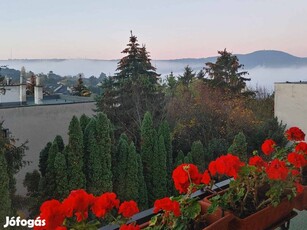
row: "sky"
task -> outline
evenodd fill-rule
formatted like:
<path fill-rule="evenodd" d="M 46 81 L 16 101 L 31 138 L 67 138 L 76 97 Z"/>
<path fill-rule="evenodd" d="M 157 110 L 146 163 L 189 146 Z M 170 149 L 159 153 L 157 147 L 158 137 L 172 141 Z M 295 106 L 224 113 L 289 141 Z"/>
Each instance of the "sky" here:
<path fill-rule="evenodd" d="M 281 50 L 300 57 L 307 57 L 307 0 L 161 0 L 42 0 L 2 0 L 0 4 L 1 11 L 0 16 L 1 35 L 0 44 L 0 59 L 4 60 L 10 58 L 19 59 L 76 58 L 101 59 L 117 59 L 122 57 L 121 51 L 125 48 L 129 40 L 130 30 L 137 36 L 140 44 L 145 44 L 153 60 L 154 59 L 198 58 L 218 55 L 217 51 L 225 48 L 236 54 L 250 53 L 257 50 Z"/>

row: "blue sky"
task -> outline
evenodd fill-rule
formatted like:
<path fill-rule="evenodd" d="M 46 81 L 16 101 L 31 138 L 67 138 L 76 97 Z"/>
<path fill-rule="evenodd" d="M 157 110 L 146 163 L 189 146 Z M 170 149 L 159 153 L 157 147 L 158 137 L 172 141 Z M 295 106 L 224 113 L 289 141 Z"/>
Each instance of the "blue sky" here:
<path fill-rule="evenodd" d="M 138 38 L 140 44 L 145 44 L 153 59 L 169 59 L 187 57 L 200 57 L 215 56 L 218 50 L 226 48 L 234 53 L 248 53 L 257 50 L 272 49 L 285 51 L 298 56 L 307 57 L 307 0 L 301 0 L 161 0 L 150 1 L 146 0 L 46 0 L 5 0 L 0 2 L 1 11 L 0 18 L 1 31 L 0 54 L 0 59 L 17 58 L 81 58 L 116 59 L 122 56 L 120 52 L 124 49 L 128 41 L 131 29 Z"/>

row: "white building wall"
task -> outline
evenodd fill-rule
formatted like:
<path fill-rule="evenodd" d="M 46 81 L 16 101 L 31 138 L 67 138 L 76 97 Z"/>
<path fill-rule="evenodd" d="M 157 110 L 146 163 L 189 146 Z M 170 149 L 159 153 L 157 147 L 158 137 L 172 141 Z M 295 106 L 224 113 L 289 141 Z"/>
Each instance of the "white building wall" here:
<path fill-rule="evenodd" d="M 300 128 L 307 134 L 307 83 L 275 83 L 275 99 L 274 106 L 275 116 L 277 116 L 278 120 L 281 121 L 289 127 L 296 126 Z"/>
<path fill-rule="evenodd" d="M 7 86 L 3 86 L 5 89 L 5 93 L 4 95 L 0 94 L 0 103 L 6 103 L 19 102 L 20 100 L 20 86 L 18 85 L 11 85 Z"/>
<path fill-rule="evenodd" d="M 26 190 L 22 185 L 26 172 L 31 172 L 35 169 L 38 169 L 39 157 L 39 153 L 49 141 L 53 141 L 56 135 L 60 135 L 63 137 L 65 144 L 67 144 L 68 138 L 68 127 L 71 120 L 74 115 L 79 117 L 83 114 L 90 116 L 94 114 L 93 109 L 97 108 L 96 107 L 94 102 L 90 102 L 88 103 L 77 103 L 53 105 L 31 106 L 18 107 L 14 108 L 4 108 L 0 109 L 0 122 L 4 121 L 3 128 L 9 128 L 9 130 L 15 137 L 19 139 L 18 144 L 22 143 L 28 140 L 27 146 L 29 147 L 24 158 L 27 161 L 31 161 L 30 165 L 25 166 L 16 176 L 17 184 L 17 193 L 21 195 L 26 195 Z"/>

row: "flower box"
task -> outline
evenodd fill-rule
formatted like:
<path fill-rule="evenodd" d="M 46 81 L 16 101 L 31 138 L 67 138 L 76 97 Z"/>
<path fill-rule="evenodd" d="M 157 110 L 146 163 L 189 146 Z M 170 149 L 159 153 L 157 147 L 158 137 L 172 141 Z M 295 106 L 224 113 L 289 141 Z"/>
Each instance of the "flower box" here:
<path fill-rule="evenodd" d="M 285 199 L 280 203 L 277 207 L 269 206 L 245 218 L 241 219 L 241 218 L 235 216 L 229 225 L 229 229 L 244 230 L 261 230 L 265 229 L 278 222 L 290 214 L 294 207 L 294 201 L 289 201 Z"/>

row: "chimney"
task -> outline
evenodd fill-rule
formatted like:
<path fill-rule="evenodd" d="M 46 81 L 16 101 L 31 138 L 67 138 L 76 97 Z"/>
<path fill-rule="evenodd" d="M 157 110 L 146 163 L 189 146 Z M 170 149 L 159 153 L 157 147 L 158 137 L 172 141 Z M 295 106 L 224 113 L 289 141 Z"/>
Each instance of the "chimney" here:
<path fill-rule="evenodd" d="M 40 83 L 40 79 L 39 76 L 36 76 L 36 85 L 34 87 L 34 103 L 37 104 L 43 104 L 43 88 Z"/>
<path fill-rule="evenodd" d="M 20 86 L 19 95 L 19 100 L 21 105 L 26 103 L 26 84 L 24 83 L 25 75 L 25 68 L 23 67 L 21 68 L 20 77 L 20 84 L 19 88 Z"/>

